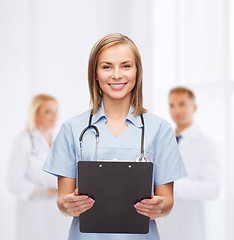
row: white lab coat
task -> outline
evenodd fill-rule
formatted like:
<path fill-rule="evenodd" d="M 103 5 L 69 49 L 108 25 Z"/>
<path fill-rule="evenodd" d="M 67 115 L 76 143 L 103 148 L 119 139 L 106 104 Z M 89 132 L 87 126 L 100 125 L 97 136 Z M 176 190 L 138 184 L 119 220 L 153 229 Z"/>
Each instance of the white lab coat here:
<path fill-rule="evenodd" d="M 29 134 L 26 130 L 23 132 L 15 139 L 10 157 L 7 178 L 7 185 L 10 192 L 16 195 L 18 200 L 17 217 L 17 240 L 53 240 L 51 239 L 62 240 L 67 239 L 71 218 L 62 216 L 57 207 L 56 202 L 56 197 L 49 197 L 45 195 L 48 188 L 56 188 L 57 182 L 57 178 L 42 171 L 42 168 L 45 160 L 50 149 L 46 141 L 42 136 L 38 130 L 31 131 L 35 147 L 36 155 L 31 154 L 33 149 Z M 30 197 L 34 192 L 34 199 L 30 199 Z"/>
<path fill-rule="evenodd" d="M 165 218 L 161 218 L 156 220 L 159 229 L 159 233 L 162 240 L 206 240 L 207 238 L 206 229 L 207 231 L 206 223 L 209 216 L 206 215 L 206 211 L 209 201 L 216 198 L 219 195 L 221 187 L 222 166 L 218 155 L 217 146 L 210 139 L 206 137 L 196 125 L 192 125 L 181 133 L 182 137 L 179 143 L 179 147 L 187 172 L 187 177 L 183 179 L 179 180 L 174 183 L 174 206 L 170 215 Z"/>

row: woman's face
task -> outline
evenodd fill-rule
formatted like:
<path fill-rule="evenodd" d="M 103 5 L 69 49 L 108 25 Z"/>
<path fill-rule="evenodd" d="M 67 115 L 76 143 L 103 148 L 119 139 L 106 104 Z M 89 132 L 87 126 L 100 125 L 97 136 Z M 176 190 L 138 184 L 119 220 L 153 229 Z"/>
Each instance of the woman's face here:
<path fill-rule="evenodd" d="M 39 110 L 36 121 L 37 123 L 38 128 L 51 129 L 55 127 L 58 117 L 58 105 L 55 101 L 51 100 L 50 100 L 43 102 L 43 103 L 39 109 Z"/>
<path fill-rule="evenodd" d="M 96 80 L 99 81 L 99 85 L 103 92 L 103 98 L 113 99 L 117 100 L 118 99 L 127 99 L 131 97 L 131 92 L 135 85 L 136 81 L 136 75 L 137 71 L 136 67 L 134 54 L 130 47 L 126 44 L 117 44 L 106 49 L 102 51 L 98 58 L 96 74 Z"/>

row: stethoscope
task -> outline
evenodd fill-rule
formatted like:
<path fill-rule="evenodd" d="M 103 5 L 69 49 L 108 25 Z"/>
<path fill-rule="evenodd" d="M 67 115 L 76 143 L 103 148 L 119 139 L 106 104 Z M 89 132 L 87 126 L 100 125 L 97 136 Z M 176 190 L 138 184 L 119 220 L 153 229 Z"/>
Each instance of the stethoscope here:
<path fill-rule="evenodd" d="M 97 127 L 91 124 L 92 123 L 92 119 L 93 115 L 91 110 L 89 118 L 89 125 L 84 129 L 83 130 L 80 135 L 79 140 L 80 144 L 80 148 L 81 160 L 83 160 L 83 138 L 85 133 L 90 129 L 94 129 L 95 133 L 96 140 L 96 144 L 95 151 L 94 160 L 97 161 L 98 146 L 99 140 L 99 131 Z M 148 160 L 146 156 L 144 156 L 144 123 L 144 119 L 142 114 L 140 114 L 142 125 L 141 142 L 141 152 L 140 156 L 135 160 L 138 162 L 148 162 Z"/>
<path fill-rule="evenodd" d="M 31 132 L 32 131 L 28 131 L 30 138 L 31 146 L 31 150 L 30 154 L 34 156 L 38 155 L 38 152 L 35 146 L 34 138 Z"/>
<path fill-rule="evenodd" d="M 34 136 L 33 135 L 31 131 L 28 131 L 28 132 L 30 139 L 31 145 L 31 149 L 30 154 L 33 156 L 37 156 L 39 154 L 37 149 L 36 149 Z"/>

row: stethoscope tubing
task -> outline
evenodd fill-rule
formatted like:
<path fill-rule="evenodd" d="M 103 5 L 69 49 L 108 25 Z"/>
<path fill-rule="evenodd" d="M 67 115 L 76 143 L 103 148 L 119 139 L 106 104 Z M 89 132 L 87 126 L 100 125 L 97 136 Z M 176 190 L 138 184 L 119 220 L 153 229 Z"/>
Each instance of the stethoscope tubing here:
<path fill-rule="evenodd" d="M 83 138 L 85 133 L 90 129 L 94 129 L 95 130 L 96 140 L 96 146 L 94 159 L 96 162 L 97 158 L 98 147 L 99 137 L 99 131 L 97 127 L 93 125 L 92 124 L 92 117 L 93 115 L 91 110 L 89 120 L 89 124 L 86 128 L 85 127 L 81 133 L 79 138 L 80 146 L 81 160 L 83 160 Z M 148 160 L 144 155 L 144 129 L 145 131 L 144 124 L 144 119 L 142 114 L 140 114 L 142 125 L 141 143 L 141 154 L 137 159 L 137 161 L 141 162 L 142 161 L 148 161 Z"/>
<path fill-rule="evenodd" d="M 37 155 L 38 154 L 36 148 L 33 135 L 32 135 L 31 131 L 28 131 L 29 136 L 30 138 L 31 146 L 31 150 L 30 154 L 33 155 Z"/>

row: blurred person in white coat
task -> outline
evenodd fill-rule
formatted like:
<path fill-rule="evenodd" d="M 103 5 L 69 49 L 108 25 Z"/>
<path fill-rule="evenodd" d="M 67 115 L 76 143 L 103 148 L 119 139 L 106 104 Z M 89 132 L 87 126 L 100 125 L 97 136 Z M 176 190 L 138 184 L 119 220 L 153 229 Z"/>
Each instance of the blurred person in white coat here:
<path fill-rule="evenodd" d="M 177 141 L 187 172 L 187 177 L 174 183 L 174 206 L 170 215 L 166 218 L 158 219 L 157 222 L 159 229 L 160 236 L 162 240 L 207 240 L 207 221 L 209 221 L 209 217 L 206 213 L 209 208 L 209 200 L 214 200 L 219 196 L 221 188 L 222 173 L 222 169 L 217 149 L 218 149 L 216 143 L 209 139 L 193 121 L 194 114 L 197 110 L 197 106 L 195 102 L 195 95 L 193 91 L 184 87 L 178 87 L 171 90 L 169 94 L 169 102 L 170 114 L 176 125 L 175 133 Z"/>
<path fill-rule="evenodd" d="M 13 144 L 10 156 L 6 182 L 9 191 L 17 197 L 17 230 L 16 235 L 18 240 L 43 240 L 52 240 L 50 239 L 62 240 L 66 239 L 68 234 L 67 230 L 70 223 L 70 219 L 63 218 L 56 207 L 57 185 L 55 178 L 43 172 L 42 169 L 44 162 L 51 147 L 53 139 L 53 130 L 56 124 L 58 116 L 58 104 L 56 99 L 52 96 L 44 94 L 39 94 L 33 98 L 30 106 L 28 119 L 27 130 L 23 131 L 15 140 Z"/>

